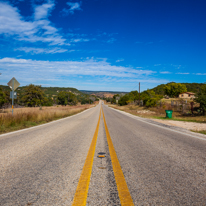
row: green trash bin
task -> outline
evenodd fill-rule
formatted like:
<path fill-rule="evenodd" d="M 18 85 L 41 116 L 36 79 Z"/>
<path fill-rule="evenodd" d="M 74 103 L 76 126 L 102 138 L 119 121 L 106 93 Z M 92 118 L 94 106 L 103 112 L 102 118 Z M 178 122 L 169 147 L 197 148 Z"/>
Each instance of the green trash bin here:
<path fill-rule="evenodd" d="M 166 114 L 166 118 L 172 118 L 172 114 L 174 112 L 171 110 L 165 110 Z"/>

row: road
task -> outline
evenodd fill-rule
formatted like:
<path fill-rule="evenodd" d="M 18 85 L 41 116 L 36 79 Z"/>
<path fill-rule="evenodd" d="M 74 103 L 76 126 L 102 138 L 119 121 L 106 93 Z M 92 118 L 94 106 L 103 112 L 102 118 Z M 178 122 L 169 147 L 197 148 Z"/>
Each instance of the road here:
<path fill-rule="evenodd" d="M 17 205 L 78 205 L 75 200 L 86 202 L 78 204 L 91 206 L 106 205 L 206 205 L 206 137 L 192 134 L 147 122 L 140 118 L 125 114 L 100 104 L 95 107 L 74 116 L 40 126 L 0 136 L 0 205 L 12 206 Z"/>

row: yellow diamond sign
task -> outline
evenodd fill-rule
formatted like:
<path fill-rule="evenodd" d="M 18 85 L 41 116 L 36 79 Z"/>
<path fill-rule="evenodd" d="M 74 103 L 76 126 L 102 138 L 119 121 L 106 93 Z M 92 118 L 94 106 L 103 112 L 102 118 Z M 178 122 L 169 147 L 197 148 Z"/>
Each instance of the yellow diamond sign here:
<path fill-rule="evenodd" d="M 19 88 L 17 87 L 21 84 L 13 77 L 7 84 L 13 91 L 17 89 L 15 88 Z"/>

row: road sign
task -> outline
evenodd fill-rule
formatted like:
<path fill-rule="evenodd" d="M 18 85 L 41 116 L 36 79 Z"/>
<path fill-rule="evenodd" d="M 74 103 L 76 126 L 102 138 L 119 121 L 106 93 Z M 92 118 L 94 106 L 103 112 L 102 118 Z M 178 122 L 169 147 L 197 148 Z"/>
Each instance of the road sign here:
<path fill-rule="evenodd" d="M 12 100 L 12 116 L 13 114 L 13 110 L 14 100 L 15 96 L 13 95 L 15 95 L 14 91 L 17 87 L 18 89 L 18 87 L 20 84 L 14 77 L 6 84 L 12 89 L 12 93 L 11 91 L 10 96 Z"/>
<path fill-rule="evenodd" d="M 19 87 L 20 83 L 13 77 L 7 84 L 13 91 L 17 90 L 15 89 Z"/>
<path fill-rule="evenodd" d="M 10 96 L 11 100 L 13 96 L 14 99 L 17 99 L 17 92 L 10 91 Z M 12 93 L 13 93 L 13 94 L 12 95 Z"/>

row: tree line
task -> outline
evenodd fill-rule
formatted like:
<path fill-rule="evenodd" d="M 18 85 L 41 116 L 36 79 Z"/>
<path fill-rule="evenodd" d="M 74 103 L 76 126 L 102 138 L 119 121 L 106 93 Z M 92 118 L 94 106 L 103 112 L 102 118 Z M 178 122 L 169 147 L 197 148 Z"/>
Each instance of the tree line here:
<path fill-rule="evenodd" d="M 57 95 L 46 95 L 44 91 L 42 90 L 41 86 L 38 86 L 31 84 L 25 87 L 24 87 L 22 92 L 18 94 L 17 99 L 14 100 L 14 104 L 22 106 L 33 107 L 39 106 L 43 106 L 62 105 L 75 105 L 79 102 L 82 104 L 87 104 L 92 103 L 97 100 L 98 100 L 95 96 L 91 96 L 82 94 L 81 93 L 77 95 L 73 93 L 70 91 L 59 91 Z M 4 89 L 0 87 L 0 108 L 5 107 L 6 107 L 11 104 L 10 93 L 8 90 L 4 90 Z"/>
<path fill-rule="evenodd" d="M 139 94 L 138 91 L 132 91 L 123 96 L 121 96 L 118 94 L 113 96 L 113 98 L 105 98 L 105 100 L 112 103 L 116 103 L 117 101 L 116 100 L 118 99 L 118 103 L 120 106 L 129 105 L 127 104 L 138 102 L 139 98 L 145 106 L 148 107 L 152 107 L 157 106 L 157 103 L 166 95 L 171 98 L 175 98 L 179 96 L 180 93 L 183 93 L 188 91 L 187 86 L 184 84 L 171 82 L 165 85 L 160 85 L 155 88 L 155 90 L 151 89 L 144 91 Z M 197 91 L 195 94 L 195 98 L 194 101 L 198 103 L 199 103 L 200 107 L 194 109 L 199 110 L 200 110 L 203 115 L 205 115 L 206 111 L 206 84 L 200 84 Z M 189 92 L 191 92 L 190 89 Z"/>

